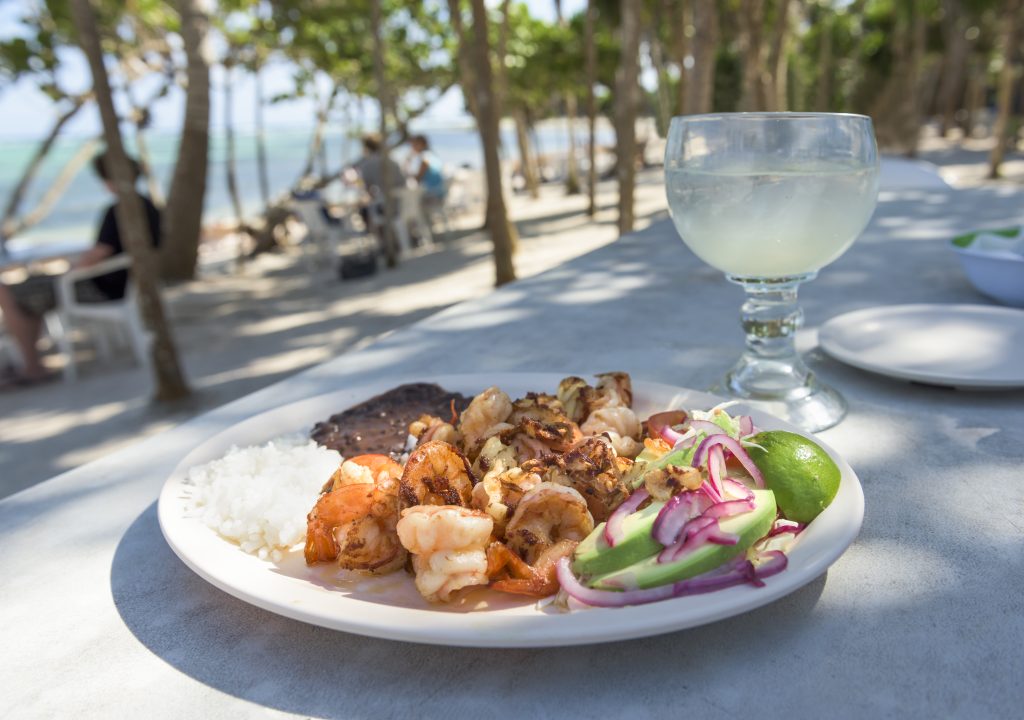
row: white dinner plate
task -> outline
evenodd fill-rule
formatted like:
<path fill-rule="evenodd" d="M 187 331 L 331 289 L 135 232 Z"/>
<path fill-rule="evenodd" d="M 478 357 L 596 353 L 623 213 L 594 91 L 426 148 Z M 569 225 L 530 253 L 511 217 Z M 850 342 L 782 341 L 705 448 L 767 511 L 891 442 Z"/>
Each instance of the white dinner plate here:
<path fill-rule="evenodd" d="M 958 304 L 913 304 L 870 308 L 844 314 L 829 320 L 819 331 L 819 344 L 824 352 L 842 362 L 861 369 L 901 379 L 961 388 L 984 389 L 1024 387 L 1024 311 L 997 306 Z"/>
<path fill-rule="evenodd" d="M 259 444 L 281 434 L 309 429 L 314 423 L 403 382 L 435 382 L 450 390 L 470 395 L 496 384 L 515 398 L 529 391 L 553 392 L 563 374 L 497 374 L 399 378 L 368 386 L 343 389 L 288 405 L 251 417 L 206 440 L 182 460 L 161 491 L 158 513 L 161 530 L 174 552 L 205 580 L 240 599 L 283 616 L 329 628 L 381 638 L 452 646 L 519 647 L 562 646 L 642 637 L 687 628 L 726 618 L 768 604 L 820 576 L 844 551 L 859 533 L 863 515 L 863 492 L 854 472 L 835 452 L 823 445 L 842 470 L 841 486 L 833 503 L 802 533 L 790 552 L 788 569 L 766 580 L 765 587 L 739 586 L 704 595 L 689 596 L 636 607 L 563 612 L 538 606 L 535 601 L 484 589 L 474 590 L 460 607 L 432 605 L 421 599 L 410 576 L 400 571 L 384 577 L 339 583 L 336 569 L 305 566 L 301 548 L 290 551 L 278 564 L 258 559 L 216 534 L 190 513 L 187 500 L 191 487 L 183 482 L 189 467 L 221 457 L 231 446 Z M 657 410 L 680 408 L 708 409 L 720 400 L 702 392 L 634 380 L 634 406 L 643 418 Z M 800 431 L 771 416 L 750 411 L 760 428 Z"/>

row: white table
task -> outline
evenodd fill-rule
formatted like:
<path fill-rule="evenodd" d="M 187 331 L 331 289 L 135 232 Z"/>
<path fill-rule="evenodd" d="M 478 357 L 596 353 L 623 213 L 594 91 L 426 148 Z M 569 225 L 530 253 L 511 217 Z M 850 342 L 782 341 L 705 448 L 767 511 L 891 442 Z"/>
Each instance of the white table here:
<path fill-rule="evenodd" d="M 89 248 L 93 242 L 79 239 L 63 241 L 29 244 L 20 244 L 16 242 L 13 248 L 8 245 L 4 252 L 0 254 L 0 272 L 13 268 L 27 266 L 59 259 L 64 259 L 77 256 Z"/>
<path fill-rule="evenodd" d="M 206 437 L 258 411 L 341 387 L 389 377 L 414 379 L 430 373 L 497 370 L 587 372 L 624 368 L 640 378 L 700 388 L 710 383 L 742 347 L 735 317 L 742 293 L 689 255 L 666 222 L 566 265 L 443 313 L 146 441 L 0 501 L 0 679 L 0 717 L 262 717 L 283 715 L 357 717 L 667 717 L 1016 717 L 1024 703 L 1024 393 L 970 393 L 911 385 L 868 375 L 812 354 L 813 368 L 844 392 L 852 407 L 848 419 L 822 436 L 851 462 L 863 482 L 867 505 L 862 536 L 825 575 L 777 603 L 736 618 L 672 635 L 600 646 L 546 650 L 489 651 L 416 646 L 327 631 L 260 611 L 211 587 L 186 568 L 165 545 L 157 525 L 155 500 L 163 481 L 180 457 Z M 813 328 L 834 314 L 879 303 L 979 301 L 941 242 L 952 233 L 979 226 L 1020 223 L 1021 195 L 939 191 L 886 195 L 865 238 L 804 292 L 808 328 L 800 341 L 813 345 Z M 685 298 L 686 312 L 668 311 Z"/>

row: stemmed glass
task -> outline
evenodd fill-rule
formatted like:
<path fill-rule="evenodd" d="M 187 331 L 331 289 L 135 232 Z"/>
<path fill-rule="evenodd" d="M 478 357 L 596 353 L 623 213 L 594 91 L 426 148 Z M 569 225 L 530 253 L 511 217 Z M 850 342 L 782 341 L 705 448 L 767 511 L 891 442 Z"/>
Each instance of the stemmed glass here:
<path fill-rule="evenodd" d="M 715 390 L 762 407 L 809 431 L 819 430 L 835 425 L 845 415 L 846 405 L 840 394 L 815 378 L 796 351 L 794 337 L 803 317 L 796 298 L 799 284 L 813 279 L 821 268 L 837 259 L 853 243 L 872 215 L 877 200 L 879 163 L 872 123 L 868 116 L 823 113 L 727 113 L 676 117 L 671 120 L 665 158 L 666 188 L 671 216 L 682 239 L 700 259 L 723 272 L 748 293 L 740 315 L 746 335 L 746 351 Z"/>

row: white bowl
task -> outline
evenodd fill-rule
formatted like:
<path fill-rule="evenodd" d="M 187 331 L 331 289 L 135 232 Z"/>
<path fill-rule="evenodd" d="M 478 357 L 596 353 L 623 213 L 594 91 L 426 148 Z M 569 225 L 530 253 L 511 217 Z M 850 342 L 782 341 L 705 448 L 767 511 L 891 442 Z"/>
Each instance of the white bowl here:
<path fill-rule="evenodd" d="M 979 292 L 1003 304 L 1024 308 L 1024 258 L 1008 253 L 994 253 L 973 249 L 969 244 L 965 247 L 958 245 L 957 241 L 964 242 L 958 237 L 950 246 L 957 255 L 968 279 Z"/>

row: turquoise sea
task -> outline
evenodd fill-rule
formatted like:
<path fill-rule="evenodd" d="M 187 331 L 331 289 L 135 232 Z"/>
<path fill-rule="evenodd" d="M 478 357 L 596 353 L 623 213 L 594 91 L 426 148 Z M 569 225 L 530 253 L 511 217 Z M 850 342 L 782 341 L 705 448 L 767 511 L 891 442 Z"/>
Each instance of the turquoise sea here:
<path fill-rule="evenodd" d="M 91 235 L 102 213 L 110 202 L 110 196 L 87 164 L 74 179 L 49 216 L 29 231 L 8 241 L 10 246 L 74 240 Z M 312 132 L 311 128 L 268 128 L 266 135 L 271 197 L 292 187 L 305 164 Z M 433 151 L 448 165 L 482 167 L 482 158 L 478 136 L 473 127 L 422 130 L 430 139 Z M 236 170 L 245 212 L 254 214 L 260 207 L 255 136 L 250 132 L 238 131 L 235 138 Z M 230 215 L 230 203 L 226 189 L 224 136 L 212 135 L 205 219 L 211 220 Z M 34 207 L 65 164 L 87 139 L 70 137 L 58 139 L 22 205 L 23 211 Z M 37 144 L 30 140 L 0 140 L 0 202 L 5 203 Z M 145 135 L 155 173 L 166 195 L 176 153 L 177 135 L 153 133 Z M 331 126 L 325 136 L 325 151 L 329 167 L 335 171 L 359 156 L 358 140 Z M 561 153 L 567 147 L 567 132 L 564 123 L 543 125 L 533 135 L 539 153 Z M 502 137 L 508 152 L 516 153 L 515 138 L 511 128 L 504 128 Z M 612 143 L 611 133 L 606 130 L 597 137 L 600 143 Z M 408 151 L 403 146 L 394 153 L 400 163 Z M 580 146 L 587 141 L 582 132 L 576 140 Z M 134 144 L 129 133 L 126 140 L 131 150 Z"/>

